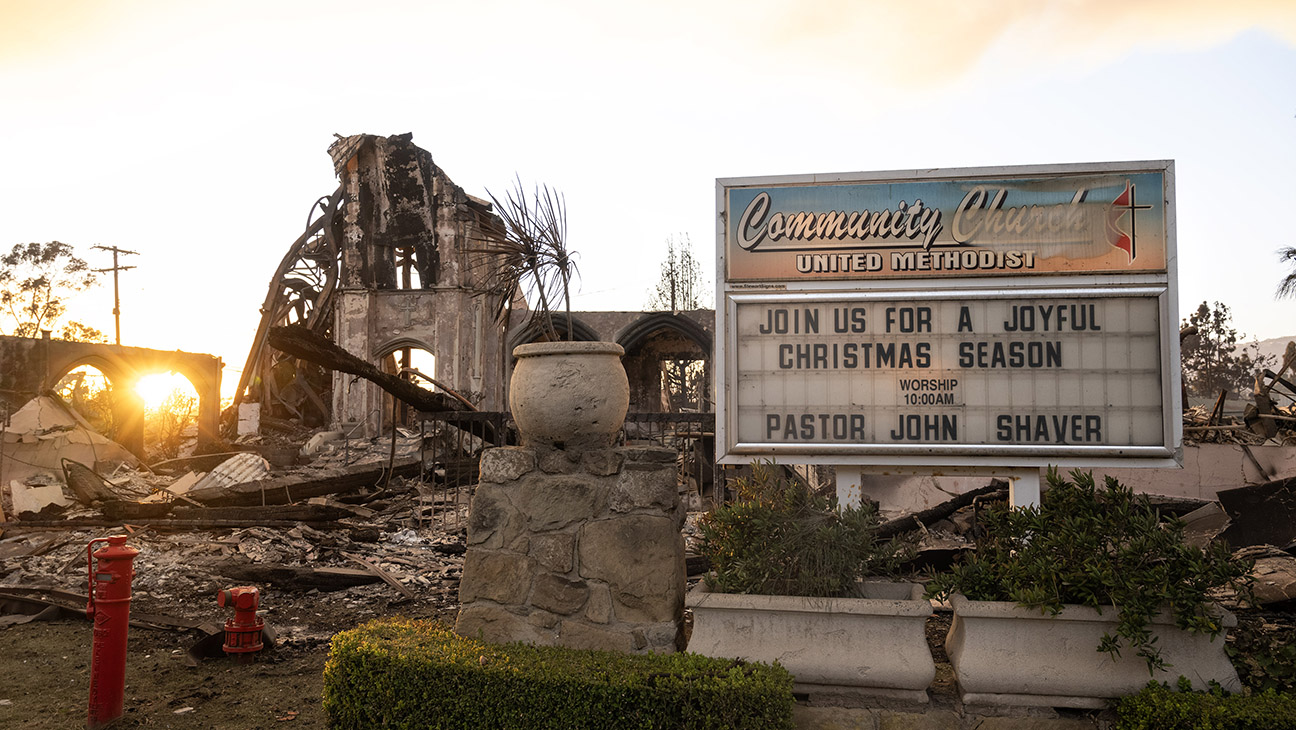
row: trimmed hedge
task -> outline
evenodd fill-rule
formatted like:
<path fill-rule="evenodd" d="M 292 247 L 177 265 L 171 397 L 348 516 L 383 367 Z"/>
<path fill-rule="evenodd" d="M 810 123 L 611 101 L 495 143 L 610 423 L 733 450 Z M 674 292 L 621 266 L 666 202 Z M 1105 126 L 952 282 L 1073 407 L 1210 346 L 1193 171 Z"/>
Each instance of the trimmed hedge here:
<path fill-rule="evenodd" d="M 447 626 L 427 620 L 380 619 L 334 636 L 325 668 L 323 704 L 333 728 L 489 728 L 493 730 L 550 728 L 667 729 L 792 728 L 792 677 L 781 667 L 687 654 L 635 655 L 520 644 L 494 645 L 457 635 Z"/>
<path fill-rule="evenodd" d="M 1137 694 L 1122 698 L 1117 706 L 1117 730 L 1290 730 L 1296 727 L 1296 695 L 1279 693 L 1271 689 L 1251 696 L 1225 694 L 1217 689 L 1211 692 L 1192 692 L 1186 680 L 1181 679 L 1178 693 L 1163 684 L 1151 683 Z"/>

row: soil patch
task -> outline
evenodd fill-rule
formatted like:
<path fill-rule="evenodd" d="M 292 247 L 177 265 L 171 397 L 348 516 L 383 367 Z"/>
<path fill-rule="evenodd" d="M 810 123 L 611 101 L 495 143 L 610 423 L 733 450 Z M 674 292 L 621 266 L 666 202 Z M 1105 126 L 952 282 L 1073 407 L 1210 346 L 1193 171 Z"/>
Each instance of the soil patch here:
<path fill-rule="evenodd" d="M 303 634 L 289 630 L 279 647 L 262 653 L 253 664 L 241 665 L 225 657 L 204 660 L 195 667 L 186 665 L 187 651 L 198 633 L 131 628 L 128 652 L 123 727 L 248 729 L 265 727 L 324 728 L 328 726 L 321 706 L 322 674 L 328 651 L 329 633 Z M 0 716 L 0 727 L 33 729 L 83 727 L 87 713 L 92 626 L 88 621 L 31 622 L 0 631 Z M 433 617 L 453 621 L 452 611 Z"/>

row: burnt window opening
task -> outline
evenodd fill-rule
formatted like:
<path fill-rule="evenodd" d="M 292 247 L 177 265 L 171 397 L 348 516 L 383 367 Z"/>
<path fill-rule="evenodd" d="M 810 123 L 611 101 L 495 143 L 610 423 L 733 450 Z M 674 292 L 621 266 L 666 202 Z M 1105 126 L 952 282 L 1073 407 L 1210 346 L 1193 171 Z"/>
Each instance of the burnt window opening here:
<path fill-rule="evenodd" d="M 92 365 L 81 365 L 72 369 L 61 378 L 53 389 L 60 398 L 74 409 L 99 433 L 109 438 L 117 438 L 117 425 L 121 418 L 118 414 L 118 404 L 114 397 L 113 382 L 103 371 Z"/>
<path fill-rule="evenodd" d="M 626 354 L 623 358 L 631 393 L 631 411 L 679 413 L 712 411 L 710 399 L 710 353 L 688 333 L 672 323 L 653 322 L 650 317 L 647 326 L 652 327 L 625 339 Z"/>
<path fill-rule="evenodd" d="M 399 275 L 397 284 L 397 288 L 404 290 L 419 290 L 424 289 L 426 267 L 421 266 L 418 247 L 396 247 L 396 257 L 395 266 Z M 428 284 L 436 284 L 434 279 Z"/>
<path fill-rule="evenodd" d="M 381 364 L 382 370 L 389 374 L 397 375 L 429 391 L 439 390 L 427 379 L 436 377 L 436 355 L 424 349 L 415 347 L 403 347 L 392 352 L 383 358 Z M 384 407 L 381 414 L 382 430 L 388 431 L 394 422 L 397 427 L 409 429 L 417 428 L 418 421 L 416 411 L 410 406 L 388 394 L 384 393 L 383 398 Z"/>
<path fill-rule="evenodd" d="M 708 401 L 707 362 L 703 359 L 667 358 L 661 361 L 661 385 L 662 411 L 672 413 L 707 412 L 711 410 Z"/>

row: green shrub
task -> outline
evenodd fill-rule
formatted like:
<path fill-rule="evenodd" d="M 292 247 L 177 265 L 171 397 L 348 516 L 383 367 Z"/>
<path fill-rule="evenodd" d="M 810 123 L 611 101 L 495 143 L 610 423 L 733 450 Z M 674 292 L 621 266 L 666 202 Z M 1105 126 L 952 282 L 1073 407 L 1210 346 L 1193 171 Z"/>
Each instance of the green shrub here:
<path fill-rule="evenodd" d="M 893 574 L 904 559 L 912 555 L 912 547 L 900 541 L 879 541 L 876 535 L 879 519 L 875 509 L 867 503 L 856 509 L 837 507 L 835 498 L 816 495 L 802 485 L 781 475 L 773 462 L 752 463 L 752 477 L 733 481 L 738 499 L 705 515 L 699 524 L 703 540 L 701 551 L 709 559 L 713 572 L 707 579 L 711 590 L 728 593 L 830 597 L 855 595 L 857 580 L 864 576 Z"/>
<path fill-rule="evenodd" d="M 1184 522 L 1175 518 L 1165 519 L 1145 498 L 1108 476 L 1104 488 L 1097 490 L 1092 475 L 1073 470 L 1068 482 L 1051 469 L 1040 507 L 1010 509 L 1001 503 L 984 513 L 984 532 L 975 549 L 949 572 L 935 577 L 928 585 L 928 596 L 946 597 L 958 591 L 973 600 L 1009 601 L 1058 613 L 1067 602 L 1101 609 L 1117 607 L 1117 636 L 1105 635 L 1097 649 L 1118 656 L 1122 645 L 1134 648 L 1152 670 L 1165 668 L 1149 626 L 1151 619 L 1167 608 L 1180 629 L 1217 636 L 1223 628 L 1210 592 L 1225 586 L 1245 589 L 1249 564 L 1233 559 L 1226 547 L 1217 543 L 1204 550 L 1183 543 Z"/>
<path fill-rule="evenodd" d="M 792 678 L 782 667 L 685 654 L 635 655 L 520 644 L 495 645 L 459 636 L 442 624 L 423 620 L 383 619 L 334 636 L 324 674 L 324 707 L 333 728 L 447 728 L 460 729 L 631 728 L 791 728 Z"/>
<path fill-rule="evenodd" d="M 1254 690 L 1274 689 L 1283 692 L 1296 692 L 1296 618 L 1289 615 L 1270 613 L 1258 614 L 1253 613 L 1238 615 L 1238 626 L 1230 632 L 1230 641 L 1226 648 L 1244 686 Z"/>
<path fill-rule="evenodd" d="M 1181 677 L 1179 692 L 1172 691 L 1168 686 L 1152 682 L 1137 694 L 1122 698 L 1117 705 L 1117 730 L 1290 730 L 1296 727 L 1296 696 L 1278 693 L 1272 689 L 1252 696 L 1228 695 L 1217 688 L 1210 692 L 1191 692 L 1189 682 Z"/>

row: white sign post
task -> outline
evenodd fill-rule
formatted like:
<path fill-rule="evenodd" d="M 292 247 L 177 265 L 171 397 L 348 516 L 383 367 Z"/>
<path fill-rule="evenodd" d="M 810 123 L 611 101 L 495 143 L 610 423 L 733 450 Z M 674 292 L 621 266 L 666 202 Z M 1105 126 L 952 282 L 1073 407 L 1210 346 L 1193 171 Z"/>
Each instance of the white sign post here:
<path fill-rule="evenodd" d="M 1181 450 L 1172 162 L 1155 162 L 718 180 L 717 459 L 730 464 L 763 458 L 789 462 L 949 473 L 969 469 L 1013 478 L 1015 504 L 1037 501 L 1039 467 L 1177 466 Z M 856 481 L 859 471 L 842 467 L 838 483 Z"/>

